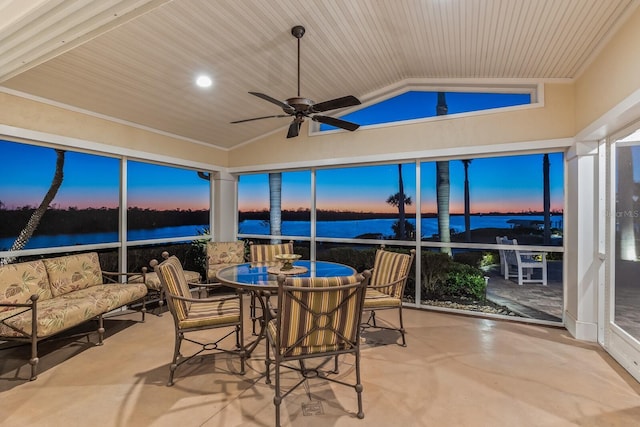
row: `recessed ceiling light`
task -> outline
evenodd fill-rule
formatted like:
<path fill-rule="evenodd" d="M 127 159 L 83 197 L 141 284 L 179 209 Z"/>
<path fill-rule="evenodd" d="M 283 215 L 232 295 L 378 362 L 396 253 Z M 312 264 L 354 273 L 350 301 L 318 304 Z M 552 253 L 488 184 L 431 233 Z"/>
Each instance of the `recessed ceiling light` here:
<path fill-rule="evenodd" d="M 203 88 L 207 88 L 212 86 L 212 80 L 209 76 L 205 75 L 199 75 L 196 79 L 196 85 L 199 87 Z"/>

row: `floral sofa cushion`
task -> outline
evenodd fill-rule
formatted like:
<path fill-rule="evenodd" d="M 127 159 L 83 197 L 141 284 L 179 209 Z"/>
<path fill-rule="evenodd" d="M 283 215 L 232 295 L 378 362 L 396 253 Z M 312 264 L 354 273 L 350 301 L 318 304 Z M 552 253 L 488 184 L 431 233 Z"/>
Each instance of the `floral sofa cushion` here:
<path fill-rule="evenodd" d="M 46 268 L 53 296 L 56 297 L 74 291 L 102 284 L 103 282 L 101 267 L 99 261 L 98 254 L 93 252 L 46 259 L 43 260 Z"/>
<path fill-rule="evenodd" d="M 78 325 L 99 315 L 110 311 L 142 298 L 146 295 L 147 291 L 145 285 L 141 283 L 137 285 L 127 284 L 112 284 L 97 285 L 64 294 L 52 299 L 38 302 L 37 331 L 37 338 L 44 338 L 71 327 Z M 0 336 L 9 337 L 23 337 L 24 333 L 30 333 L 32 328 L 31 310 L 13 309 L 0 313 L 0 328 Z M 12 328 L 25 332 L 21 333 Z"/>
<path fill-rule="evenodd" d="M 47 272 L 43 260 L 34 261 L 0 266 L 0 303 L 27 303 L 32 295 L 38 295 L 40 301 L 52 298 L 52 295 L 48 280 Z M 1 312 L 13 309 L 10 307 L 0 307 Z"/>

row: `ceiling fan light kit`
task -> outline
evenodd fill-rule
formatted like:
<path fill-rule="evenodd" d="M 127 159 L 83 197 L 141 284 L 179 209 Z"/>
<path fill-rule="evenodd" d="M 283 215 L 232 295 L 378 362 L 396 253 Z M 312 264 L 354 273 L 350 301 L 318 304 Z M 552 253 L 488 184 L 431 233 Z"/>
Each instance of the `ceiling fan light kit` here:
<path fill-rule="evenodd" d="M 285 114 L 272 115 L 234 121 L 230 123 L 239 123 L 270 118 L 294 117 L 287 132 L 287 138 L 297 137 L 302 124 L 307 117 L 314 121 L 350 131 L 354 131 L 359 128 L 358 124 L 333 117 L 318 114 L 326 111 L 358 105 L 362 104 L 355 96 L 349 95 L 315 104 L 313 100 L 301 96 L 300 85 L 300 40 L 305 33 L 305 28 L 299 24 L 291 28 L 291 34 L 298 40 L 298 51 L 297 60 L 298 64 L 297 73 L 297 96 L 289 98 L 284 102 L 262 93 L 258 92 L 249 92 L 250 94 L 279 106 Z"/>

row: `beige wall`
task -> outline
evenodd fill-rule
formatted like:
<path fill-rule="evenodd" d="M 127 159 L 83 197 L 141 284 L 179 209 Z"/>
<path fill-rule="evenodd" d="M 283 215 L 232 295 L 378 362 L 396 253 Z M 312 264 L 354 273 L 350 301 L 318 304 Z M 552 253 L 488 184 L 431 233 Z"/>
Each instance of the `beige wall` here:
<path fill-rule="evenodd" d="M 229 167 L 238 167 L 256 165 L 281 164 L 289 162 L 321 160 L 393 153 L 411 152 L 454 147 L 463 147 L 566 138 L 574 137 L 574 90 L 572 84 L 545 84 L 545 105 L 539 108 L 523 109 L 508 112 L 476 115 L 459 118 L 436 119 L 408 125 L 381 127 L 373 129 L 360 129 L 355 132 L 343 132 L 308 137 L 306 125 L 302 128 L 300 136 L 292 139 L 285 139 L 286 129 L 262 139 L 235 149 L 229 153 Z"/>
<path fill-rule="evenodd" d="M 621 28 L 616 32 L 614 36 L 604 47 L 601 52 L 576 81 L 576 134 L 607 113 L 632 94 L 640 89 L 640 55 L 638 50 L 640 42 L 640 8 L 638 8 Z"/>
<path fill-rule="evenodd" d="M 114 122 L 85 114 L 69 111 L 62 108 L 0 92 L 0 124 L 25 129 L 100 143 L 142 152 L 182 159 L 193 162 L 206 163 L 223 167 L 228 163 L 228 152 L 218 149 Z"/>

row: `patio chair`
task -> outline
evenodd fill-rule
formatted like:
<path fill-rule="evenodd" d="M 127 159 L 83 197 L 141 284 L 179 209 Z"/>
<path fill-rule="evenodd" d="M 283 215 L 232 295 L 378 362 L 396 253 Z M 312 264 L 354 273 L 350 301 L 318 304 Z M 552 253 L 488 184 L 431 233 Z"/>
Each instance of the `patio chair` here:
<path fill-rule="evenodd" d="M 218 283 L 216 276 L 217 272 L 223 268 L 243 263 L 245 262 L 245 242 L 240 240 L 236 241 L 226 242 L 219 242 L 209 241 L 206 246 L 207 266 L 207 279 L 208 283 Z"/>
<path fill-rule="evenodd" d="M 524 251 L 516 249 L 510 250 L 506 248 L 501 251 L 501 272 L 504 276 L 505 280 L 512 278 L 517 278 L 518 285 L 522 285 L 525 283 L 540 283 L 545 286 L 547 285 L 547 268 L 546 253 L 539 251 Z M 506 236 L 497 238 L 497 243 L 518 246 L 517 239 L 509 239 Z M 541 273 L 540 278 L 533 278 L 533 274 L 535 269 L 540 269 Z"/>
<path fill-rule="evenodd" d="M 191 290 L 180 262 L 177 257 L 171 256 L 160 263 L 152 259 L 151 264 L 161 281 L 167 300 L 167 304 L 174 320 L 175 334 L 174 354 L 170 366 L 170 374 L 167 386 L 172 386 L 175 371 L 179 366 L 205 351 L 209 351 L 231 353 L 239 356 L 241 361 L 240 374 L 245 374 L 245 352 L 243 346 L 243 335 L 242 322 L 243 306 L 241 296 L 237 294 L 201 299 L 192 297 Z M 220 328 L 230 328 L 229 332 L 212 342 L 205 343 L 185 337 L 187 333 Z M 183 340 L 199 345 L 201 349 L 189 356 L 183 356 L 180 351 L 181 345 Z M 236 345 L 235 350 L 225 349 L 219 345 L 223 340 L 235 333 Z M 205 283 L 198 286 L 207 286 Z"/>
<path fill-rule="evenodd" d="M 357 418 L 364 418 L 362 403 L 362 389 L 360 363 L 360 327 L 366 282 L 371 273 L 366 271 L 361 274 L 349 276 L 319 278 L 315 277 L 309 278 L 278 276 L 278 307 L 276 317 L 269 321 L 266 331 L 268 341 L 265 360 L 266 368 L 266 383 L 271 384 L 270 365 L 274 363 L 275 389 L 275 425 L 280 427 L 280 406 L 283 399 L 308 379 L 318 377 L 335 383 L 354 388 L 357 394 L 358 407 Z M 343 378 L 332 377 L 331 374 L 338 374 L 338 356 L 351 353 L 355 358 L 355 383 Z M 283 394 L 281 388 L 281 377 L 283 367 L 300 373 L 299 381 Z M 333 359 L 334 363 L 332 372 L 325 370 L 323 366 Z M 308 359 L 316 359 L 314 368 L 307 366 Z M 269 351 L 273 350 L 273 360 Z"/>
<path fill-rule="evenodd" d="M 251 263 L 258 263 L 273 262 L 277 261 L 276 255 L 287 254 L 294 254 L 293 241 L 290 241 L 286 243 L 272 244 L 255 244 L 251 240 L 249 243 L 249 259 Z M 250 312 L 250 317 L 252 321 L 252 333 L 256 336 L 256 323 L 258 319 L 256 312 L 256 293 L 251 293 Z M 267 294 L 267 303 L 270 297 Z"/>
<path fill-rule="evenodd" d="M 402 300 L 405 287 L 415 255 L 415 248 L 408 254 L 386 251 L 384 247 L 376 251 L 376 254 L 371 279 L 367 286 L 364 304 L 364 310 L 370 312 L 367 321 L 362 325 L 364 329 L 371 327 L 381 329 L 395 330 L 400 332 L 402 340 L 401 346 L 406 347 L 405 329 L 403 325 L 402 306 Z M 394 309 L 398 310 L 399 320 L 399 327 L 379 325 L 376 320 L 376 311 Z"/>
<path fill-rule="evenodd" d="M 152 313 L 159 317 L 162 317 L 162 308 L 166 299 L 162 285 L 156 272 L 150 271 L 145 265 L 141 270 L 140 274 L 130 276 L 127 281 L 130 283 L 143 283 L 146 285 L 148 292 L 148 303 L 157 301 L 158 303 L 157 313 Z M 201 282 L 201 275 L 198 271 L 183 270 L 189 284 L 197 284 Z M 161 254 L 164 260 L 169 257 L 169 253 L 165 251 Z"/>
<path fill-rule="evenodd" d="M 270 244 L 254 244 L 253 242 L 249 242 L 249 254 L 250 262 L 254 263 L 259 262 L 268 262 L 277 261 L 276 255 L 287 254 L 294 254 L 293 241 L 286 242 L 288 243 Z"/>

